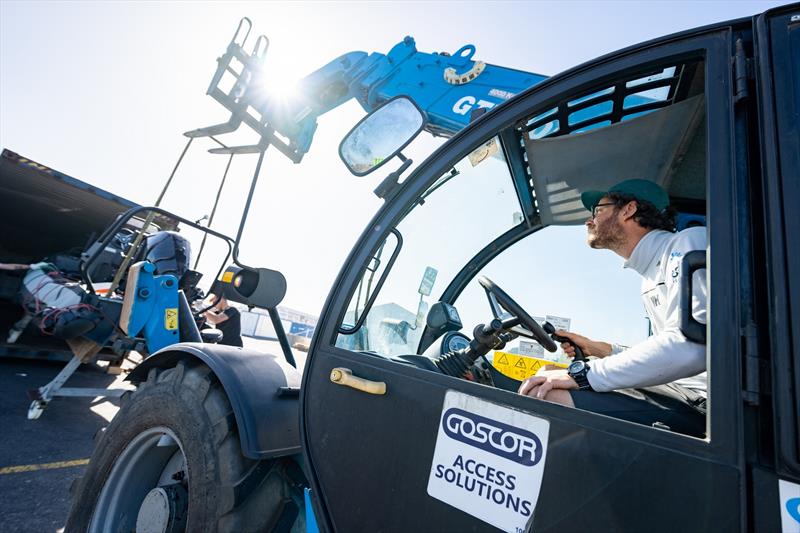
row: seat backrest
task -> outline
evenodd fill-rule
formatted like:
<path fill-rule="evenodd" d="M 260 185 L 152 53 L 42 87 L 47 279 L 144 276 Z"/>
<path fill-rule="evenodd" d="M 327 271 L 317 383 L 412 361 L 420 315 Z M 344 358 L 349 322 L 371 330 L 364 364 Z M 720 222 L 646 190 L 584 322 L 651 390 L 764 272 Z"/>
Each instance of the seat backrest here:
<path fill-rule="evenodd" d="M 129 328 L 130 321 L 132 314 L 132 310 L 135 299 L 135 293 L 138 282 L 139 274 L 144 263 L 140 262 L 134 264 L 129 268 L 122 308 L 120 315 L 119 326 L 126 335 L 130 335 Z"/>

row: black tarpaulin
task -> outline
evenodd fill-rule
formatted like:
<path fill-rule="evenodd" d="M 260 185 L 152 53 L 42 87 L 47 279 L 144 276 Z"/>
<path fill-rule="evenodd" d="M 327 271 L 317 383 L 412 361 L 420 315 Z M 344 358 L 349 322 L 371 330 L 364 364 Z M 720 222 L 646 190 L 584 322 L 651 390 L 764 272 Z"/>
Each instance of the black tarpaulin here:
<path fill-rule="evenodd" d="M 130 201 L 49 168 L 19 155 L 9 150 L 4 150 L 0 156 L 0 262 L 34 262 L 52 254 L 76 248 L 84 249 L 90 237 L 99 235 L 121 213 L 138 205 Z"/>

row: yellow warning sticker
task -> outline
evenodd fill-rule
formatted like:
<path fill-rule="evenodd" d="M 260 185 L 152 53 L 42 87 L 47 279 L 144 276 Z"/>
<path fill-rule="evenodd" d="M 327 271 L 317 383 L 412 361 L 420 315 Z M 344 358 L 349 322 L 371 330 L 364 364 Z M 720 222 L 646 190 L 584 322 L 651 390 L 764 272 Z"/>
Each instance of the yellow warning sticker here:
<path fill-rule="evenodd" d="M 558 368 L 567 368 L 567 365 L 544 359 L 498 351 L 495 350 L 492 363 L 495 368 L 507 377 L 521 381 L 531 376 L 535 375 L 538 370 L 547 365 L 553 365 Z"/>
<path fill-rule="evenodd" d="M 178 329 L 178 308 L 167 308 L 165 311 L 165 328 L 168 330 L 174 330 Z"/>
<path fill-rule="evenodd" d="M 224 272 L 221 278 L 221 281 L 226 283 L 230 283 L 233 278 L 234 274 L 235 273 L 231 271 L 228 271 Z"/>

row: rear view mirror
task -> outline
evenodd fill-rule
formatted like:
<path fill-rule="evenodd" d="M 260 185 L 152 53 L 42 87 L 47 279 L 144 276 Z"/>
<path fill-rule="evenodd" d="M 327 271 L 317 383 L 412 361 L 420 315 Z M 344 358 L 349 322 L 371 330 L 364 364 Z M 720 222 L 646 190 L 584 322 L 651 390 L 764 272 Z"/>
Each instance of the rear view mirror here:
<path fill-rule="evenodd" d="M 359 176 L 363 176 L 378 168 L 396 155 L 421 132 L 426 122 L 424 114 L 410 98 L 399 96 L 388 101 L 361 120 L 345 137 L 339 147 L 339 155 L 352 174 Z"/>

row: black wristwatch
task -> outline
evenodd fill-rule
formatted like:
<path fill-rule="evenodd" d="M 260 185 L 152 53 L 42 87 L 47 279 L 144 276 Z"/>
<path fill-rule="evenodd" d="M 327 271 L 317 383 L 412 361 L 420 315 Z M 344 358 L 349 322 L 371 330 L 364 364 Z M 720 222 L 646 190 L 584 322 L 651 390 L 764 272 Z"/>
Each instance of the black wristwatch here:
<path fill-rule="evenodd" d="M 578 385 L 580 390 L 586 390 L 593 391 L 593 390 L 588 380 L 587 375 L 590 370 L 590 368 L 587 362 L 583 360 L 579 360 L 571 363 L 567 370 L 569 376 L 573 378 Z"/>

